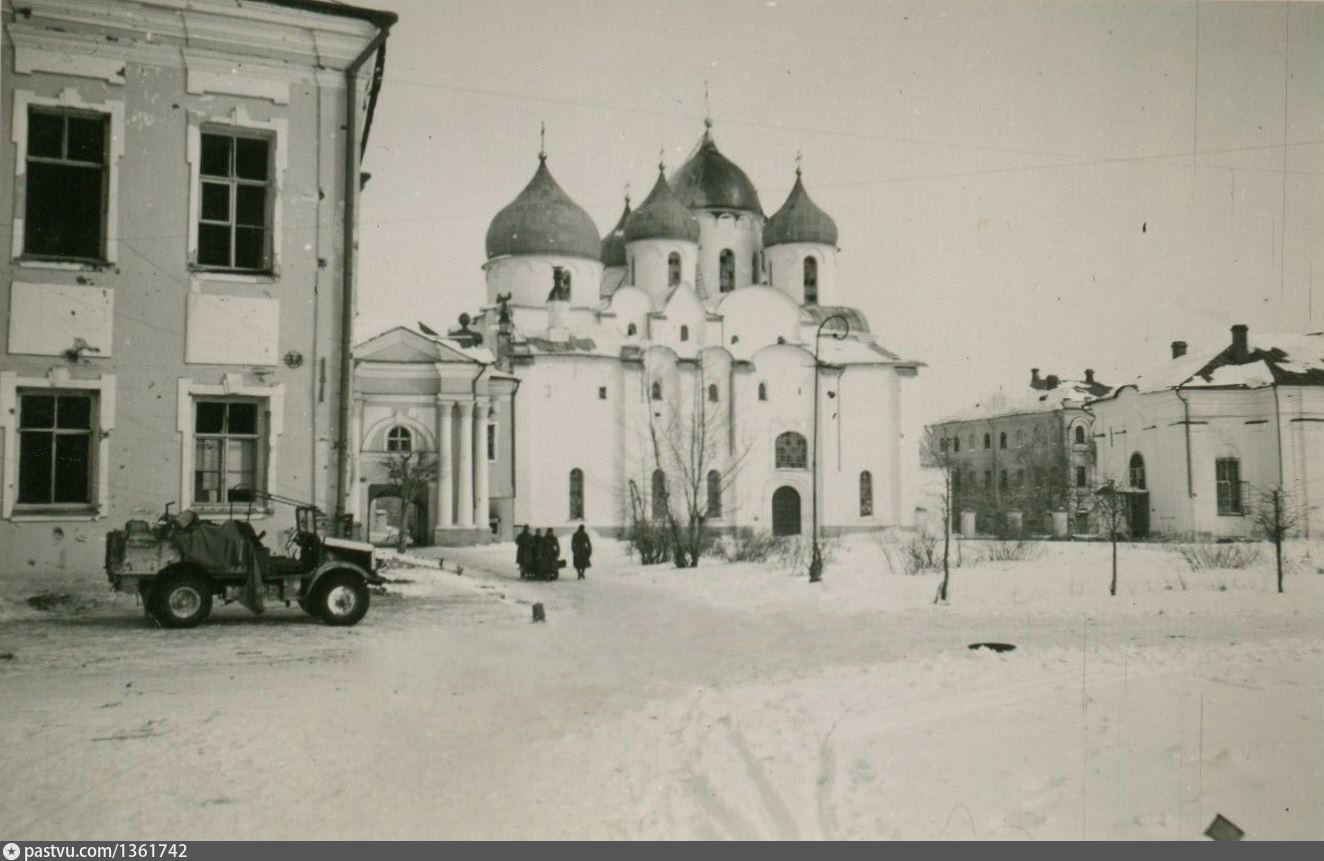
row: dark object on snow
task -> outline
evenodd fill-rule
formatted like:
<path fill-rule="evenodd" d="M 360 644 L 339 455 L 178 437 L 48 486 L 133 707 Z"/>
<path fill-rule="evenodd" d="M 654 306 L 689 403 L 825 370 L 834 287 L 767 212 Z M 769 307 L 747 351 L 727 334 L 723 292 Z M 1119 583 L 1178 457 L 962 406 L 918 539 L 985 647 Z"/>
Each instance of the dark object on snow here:
<path fill-rule="evenodd" d="M 546 618 L 543 604 L 539 602 L 532 605 L 532 622 L 545 622 Z"/>
<path fill-rule="evenodd" d="M 573 563 L 578 575 L 578 579 L 585 579 L 585 570 L 591 567 L 592 544 L 584 526 L 581 524 L 573 535 L 571 541 Z"/>
<path fill-rule="evenodd" d="M 529 528 L 526 524 L 515 539 L 516 549 L 516 564 L 521 579 L 528 579 L 532 567 L 530 557 L 530 548 L 535 538 L 529 532 Z"/>
<path fill-rule="evenodd" d="M 1220 814 L 1216 815 L 1203 834 L 1216 841 L 1239 841 L 1244 837 L 1245 832 Z"/>
<path fill-rule="evenodd" d="M 995 651 L 1000 653 L 1015 650 L 1016 646 L 1012 644 L 993 642 L 980 642 L 978 643 L 973 643 L 968 646 L 969 650 L 987 649 Z"/>

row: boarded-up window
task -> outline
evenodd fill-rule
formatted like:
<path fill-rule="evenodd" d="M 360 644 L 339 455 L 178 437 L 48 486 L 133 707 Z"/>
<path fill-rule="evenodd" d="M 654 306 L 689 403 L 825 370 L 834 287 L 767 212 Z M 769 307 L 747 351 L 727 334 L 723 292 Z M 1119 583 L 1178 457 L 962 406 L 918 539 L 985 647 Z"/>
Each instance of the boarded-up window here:
<path fill-rule="evenodd" d="M 18 505 L 28 506 L 89 505 L 92 500 L 93 431 L 94 395 L 84 393 L 20 392 L 19 397 L 18 473 Z"/>
<path fill-rule="evenodd" d="M 105 257 L 108 122 L 106 115 L 80 112 L 63 112 L 34 107 L 29 109 L 26 166 L 26 199 L 24 217 L 24 254 L 28 256 L 98 261 Z"/>

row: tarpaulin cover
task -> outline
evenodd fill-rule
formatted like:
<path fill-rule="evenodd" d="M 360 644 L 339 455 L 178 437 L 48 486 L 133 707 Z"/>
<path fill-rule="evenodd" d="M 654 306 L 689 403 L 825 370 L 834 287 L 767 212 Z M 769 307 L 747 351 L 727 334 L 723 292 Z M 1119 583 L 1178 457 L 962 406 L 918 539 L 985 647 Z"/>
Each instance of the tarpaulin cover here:
<path fill-rule="evenodd" d="M 196 520 L 188 529 L 179 529 L 172 533 L 171 539 L 179 550 L 184 561 L 193 563 L 210 572 L 244 572 L 248 575 L 245 590 L 239 601 L 255 612 L 262 612 L 264 554 L 260 552 L 260 545 L 250 525 L 239 521 L 229 521 L 219 524 Z"/>

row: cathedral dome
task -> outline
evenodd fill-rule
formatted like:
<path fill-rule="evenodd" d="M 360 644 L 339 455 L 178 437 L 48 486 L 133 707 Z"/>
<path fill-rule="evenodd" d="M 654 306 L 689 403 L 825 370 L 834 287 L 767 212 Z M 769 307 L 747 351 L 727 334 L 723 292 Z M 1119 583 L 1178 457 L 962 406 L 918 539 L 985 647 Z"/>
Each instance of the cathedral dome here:
<path fill-rule="evenodd" d="M 659 173 L 656 183 L 644 203 L 626 219 L 624 227 L 624 238 L 626 242 L 647 239 L 675 239 L 698 243 L 700 229 L 694 216 L 678 198 L 666 181 L 662 166 L 659 164 Z"/>
<path fill-rule="evenodd" d="M 545 155 L 540 155 L 539 167 L 531 180 L 515 199 L 494 216 L 486 235 L 486 251 L 489 259 L 505 255 L 536 254 L 557 254 L 600 259 L 602 249 L 596 227 L 591 217 L 564 192 L 547 169 Z"/>
<path fill-rule="evenodd" d="M 626 261 L 624 231 L 626 222 L 631 214 L 631 210 L 628 195 L 625 201 L 624 209 L 616 225 L 601 241 L 601 259 L 606 267 L 622 267 L 626 265 Z"/>
<path fill-rule="evenodd" d="M 813 202 L 804 187 L 797 167 L 795 184 L 785 203 L 764 225 L 763 238 L 764 247 L 797 242 L 819 243 L 836 246 L 838 239 L 838 229 L 833 219 Z"/>
<path fill-rule="evenodd" d="M 744 171 L 723 155 L 717 148 L 709 131 L 705 130 L 704 135 L 697 150 L 673 176 L 671 184 L 679 200 L 690 209 L 712 208 L 749 211 L 759 215 L 763 214 L 756 190 Z"/>

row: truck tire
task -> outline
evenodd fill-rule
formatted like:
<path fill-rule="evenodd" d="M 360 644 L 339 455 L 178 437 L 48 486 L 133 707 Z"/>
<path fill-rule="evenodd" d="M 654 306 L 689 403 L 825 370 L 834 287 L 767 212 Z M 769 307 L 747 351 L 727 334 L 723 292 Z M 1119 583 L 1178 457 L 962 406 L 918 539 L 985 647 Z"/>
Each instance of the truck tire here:
<path fill-rule="evenodd" d="M 150 608 L 152 615 L 164 628 L 191 628 L 206 620 L 212 608 L 212 596 L 211 585 L 206 577 L 193 571 L 184 570 L 160 575 L 152 588 Z"/>
<path fill-rule="evenodd" d="M 341 569 L 328 572 L 318 579 L 309 602 L 311 611 L 322 618 L 326 624 L 336 626 L 352 626 L 361 620 L 368 610 L 370 597 L 366 582 L 362 575 L 352 570 Z"/>

